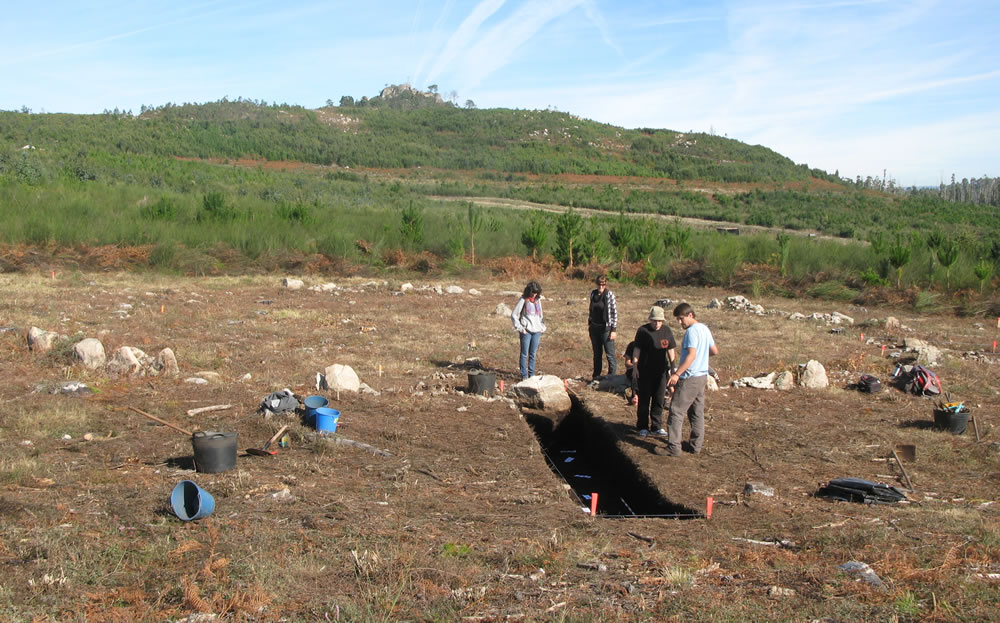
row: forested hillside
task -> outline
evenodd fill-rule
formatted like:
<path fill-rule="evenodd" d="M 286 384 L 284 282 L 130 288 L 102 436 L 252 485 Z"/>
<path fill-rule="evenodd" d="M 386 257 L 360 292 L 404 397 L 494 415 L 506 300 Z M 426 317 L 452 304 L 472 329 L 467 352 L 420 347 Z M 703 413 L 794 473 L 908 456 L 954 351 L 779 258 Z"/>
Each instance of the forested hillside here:
<path fill-rule="evenodd" d="M 661 129 L 624 129 L 552 111 L 460 108 L 426 94 L 403 90 L 359 102 L 347 97 L 318 110 L 246 100 L 144 107 L 138 115 L 115 110 L 97 116 L 0 111 L 0 211 L 4 221 L 2 243 L 68 248 L 107 245 L 147 247 L 146 262 L 188 272 L 274 267 L 290 254 L 320 254 L 329 260 L 384 264 L 388 250 L 429 254 L 431 265 L 526 253 L 571 264 L 617 264 L 621 275 L 653 280 L 677 276 L 682 261 L 686 279 L 708 283 L 730 281 L 747 265 L 771 265 L 784 277 L 800 280 L 821 272 L 857 287 L 877 285 L 992 288 L 993 269 L 1000 255 L 1000 217 L 994 207 L 949 201 L 930 194 L 881 192 L 796 163 L 770 149 L 712 135 Z M 820 251 L 826 243 L 794 236 L 756 236 L 730 240 L 678 220 L 625 219 L 637 214 L 705 220 L 857 240 L 857 249 Z M 493 207 L 501 200 L 510 205 L 550 207 L 547 213 Z M 594 209 L 608 215 L 581 220 L 571 209 Z"/>

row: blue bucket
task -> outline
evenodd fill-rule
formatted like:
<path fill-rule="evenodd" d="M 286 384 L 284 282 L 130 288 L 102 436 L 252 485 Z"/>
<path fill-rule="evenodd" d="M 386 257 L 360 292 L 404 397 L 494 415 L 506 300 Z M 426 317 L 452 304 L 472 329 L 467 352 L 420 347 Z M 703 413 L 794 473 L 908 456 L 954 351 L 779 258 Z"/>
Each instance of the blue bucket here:
<path fill-rule="evenodd" d="M 170 497 L 171 506 L 176 515 L 185 522 L 206 517 L 214 511 L 215 503 L 213 496 L 190 480 L 185 480 L 178 483 L 174 488 Z"/>
<path fill-rule="evenodd" d="M 338 410 L 326 407 L 315 408 L 315 430 L 322 432 L 336 432 L 340 414 Z"/>
<path fill-rule="evenodd" d="M 316 395 L 310 395 L 304 399 L 305 413 L 307 422 L 312 423 L 314 422 L 315 414 L 315 410 L 319 408 L 327 407 L 329 403 L 328 399 L 322 396 Z"/>

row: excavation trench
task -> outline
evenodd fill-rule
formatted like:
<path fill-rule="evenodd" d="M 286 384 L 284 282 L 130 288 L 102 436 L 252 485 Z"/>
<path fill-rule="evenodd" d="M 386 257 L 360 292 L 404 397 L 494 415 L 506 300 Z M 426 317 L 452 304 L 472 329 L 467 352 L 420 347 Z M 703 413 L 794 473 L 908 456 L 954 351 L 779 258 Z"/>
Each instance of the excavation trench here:
<path fill-rule="evenodd" d="M 594 416 L 575 399 L 570 413 L 557 422 L 547 416 L 533 413 L 525 413 L 525 419 L 532 428 L 553 472 L 570 486 L 574 500 L 589 511 L 593 492 L 598 494 L 597 515 L 606 518 L 636 518 L 647 517 L 685 519 L 704 517 L 702 513 L 668 500 L 618 445 L 618 437 L 606 421 Z"/>

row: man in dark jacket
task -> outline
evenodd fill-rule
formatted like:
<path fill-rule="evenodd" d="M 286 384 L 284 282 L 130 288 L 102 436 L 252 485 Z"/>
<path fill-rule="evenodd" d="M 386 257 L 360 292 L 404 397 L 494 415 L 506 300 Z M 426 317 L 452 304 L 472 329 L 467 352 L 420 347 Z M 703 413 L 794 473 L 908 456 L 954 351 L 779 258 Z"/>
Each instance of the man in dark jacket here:
<path fill-rule="evenodd" d="M 608 363 L 608 374 L 613 376 L 616 372 L 616 365 L 615 344 L 617 324 L 617 308 L 615 295 L 607 288 L 607 276 L 601 275 L 595 279 L 596 288 L 590 292 L 588 328 L 593 351 L 593 371 L 592 378 L 596 381 L 601 375 L 603 365 L 602 356 L 606 355 Z"/>
<path fill-rule="evenodd" d="M 637 411 L 637 426 L 640 436 L 644 437 L 648 435 L 651 428 L 655 436 L 667 437 L 668 433 L 661 423 L 667 383 L 667 374 L 675 361 L 676 351 L 676 343 L 671 330 L 664 324 L 665 318 L 663 307 L 653 306 L 650 310 L 648 323 L 640 327 L 636 333 L 633 354 L 637 359 L 633 374 L 638 376 L 639 396 Z"/>

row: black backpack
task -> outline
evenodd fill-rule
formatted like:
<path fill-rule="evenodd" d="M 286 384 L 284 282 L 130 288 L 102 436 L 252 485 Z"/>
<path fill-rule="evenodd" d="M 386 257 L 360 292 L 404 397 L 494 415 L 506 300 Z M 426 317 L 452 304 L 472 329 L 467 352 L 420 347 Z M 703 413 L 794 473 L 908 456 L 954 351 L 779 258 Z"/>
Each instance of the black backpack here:
<path fill-rule="evenodd" d="M 857 383 L 857 387 L 859 391 L 872 394 L 880 392 L 882 389 L 881 381 L 875 376 L 867 374 L 862 374 Z"/>

